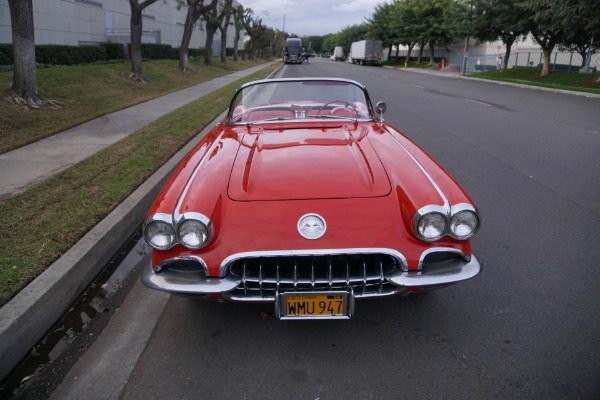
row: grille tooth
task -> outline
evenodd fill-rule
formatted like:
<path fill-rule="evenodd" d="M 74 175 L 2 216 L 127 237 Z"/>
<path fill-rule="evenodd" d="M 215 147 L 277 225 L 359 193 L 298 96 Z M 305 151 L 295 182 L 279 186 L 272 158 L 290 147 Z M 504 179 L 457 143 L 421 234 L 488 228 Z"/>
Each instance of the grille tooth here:
<path fill-rule="evenodd" d="M 383 290 L 383 285 L 384 273 L 383 268 L 383 264 L 380 259 L 379 262 L 379 270 L 380 284 L 379 288 L 378 293 L 381 294 Z"/>
<path fill-rule="evenodd" d="M 287 255 L 252 257 L 237 259 L 227 265 L 230 277 L 240 280 L 238 287 L 230 293 L 232 299 L 241 300 L 273 300 L 278 293 L 287 292 L 330 291 L 352 291 L 356 297 L 364 297 L 389 295 L 398 291 L 397 287 L 389 283 L 385 278 L 402 268 L 401 262 L 391 255 L 370 253 L 364 254 L 304 255 Z"/>
<path fill-rule="evenodd" d="M 246 260 L 244 260 L 243 265 L 243 281 L 242 279 L 243 285 L 244 295 L 248 296 L 247 281 L 247 273 L 246 264 Z"/>

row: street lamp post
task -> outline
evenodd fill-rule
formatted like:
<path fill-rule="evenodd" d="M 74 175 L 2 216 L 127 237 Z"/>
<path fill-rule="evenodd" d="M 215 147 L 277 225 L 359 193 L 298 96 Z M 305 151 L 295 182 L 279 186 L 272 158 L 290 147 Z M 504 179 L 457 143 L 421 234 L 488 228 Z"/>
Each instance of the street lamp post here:
<path fill-rule="evenodd" d="M 286 17 L 287 15 L 292 14 L 293 14 L 293 12 L 289 12 L 285 14 L 283 14 L 283 37 L 285 42 L 286 36 L 285 27 Z"/>

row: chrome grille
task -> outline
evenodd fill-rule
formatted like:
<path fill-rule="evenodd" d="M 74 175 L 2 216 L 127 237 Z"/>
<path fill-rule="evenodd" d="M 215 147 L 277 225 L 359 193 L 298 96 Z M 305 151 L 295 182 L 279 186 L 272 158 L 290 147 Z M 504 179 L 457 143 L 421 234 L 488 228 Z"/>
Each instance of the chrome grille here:
<path fill-rule="evenodd" d="M 229 276 L 236 280 L 240 280 L 238 287 L 226 295 L 231 299 L 236 300 L 261 301 L 273 300 L 277 293 L 288 292 L 333 291 L 352 291 L 356 297 L 384 296 L 396 293 L 400 289 L 386 280 L 386 276 L 399 273 L 402 267 L 402 262 L 392 255 L 376 253 L 361 254 L 309 255 L 277 255 L 241 258 L 233 261 L 228 265 Z"/>

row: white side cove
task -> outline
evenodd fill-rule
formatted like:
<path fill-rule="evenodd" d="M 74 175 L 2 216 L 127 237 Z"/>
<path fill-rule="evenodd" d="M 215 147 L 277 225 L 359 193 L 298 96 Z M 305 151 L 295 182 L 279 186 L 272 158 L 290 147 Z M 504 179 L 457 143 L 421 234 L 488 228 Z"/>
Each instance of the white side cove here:
<path fill-rule="evenodd" d="M 449 200 L 435 181 L 425 168 L 414 156 L 396 137 L 390 133 L 391 136 L 402 148 L 411 158 L 420 169 L 427 178 L 433 187 L 435 188 L 443 203 L 443 205 L 441 206 L 432 205 L 424 207 L 416 212 L 421 213 L 435 211 L 431 208 L 438 208 L 437 211 L 450 218 L 451 206 Z"/>
<path fill-rule="evenodd" d="M 202 166 L 204 162 L 214 149 L 221 140 L 226 131 L 223 130 L 206 152 L 194 170 L 187 182 L 179 198 L 176 206 L 173 211 L 173 223 L 176 224 L 184 217 L 180 210 L 191 185 L 195 177 Z"/>

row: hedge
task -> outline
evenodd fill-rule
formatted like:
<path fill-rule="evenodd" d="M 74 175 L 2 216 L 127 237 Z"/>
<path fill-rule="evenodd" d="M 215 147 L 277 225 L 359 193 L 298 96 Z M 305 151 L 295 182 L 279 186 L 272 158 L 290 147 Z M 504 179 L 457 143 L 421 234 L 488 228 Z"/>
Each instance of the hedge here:
<path fill-rule="evenodd" d="M 12 44 L 0 44 L 0 65 L 12 65 L 13 63 L 13 51 Z"/>
<path fill-rule="evenodd" d="M 50 65 L 71 65 L 100 62 L 110 60 L 118 60 L 126 58 L 125 49 L 130 53 L 130 47 L 125 48 L 123 44 L 106 42 L 95 46 L 40 45 L 35 45 L 36 61 L 37 64 Z M 164 44 L 160 44 L 142 43 L 142 57 L 149 60 L 168 59 L 179 59 L 179 48 L 174 48 L 170 45 Z M 13 48 L 12 44 L 0 44 L 0 66 L 12 66 L 13 62 Z M 199 58 L 204 56 L 204 49 L 193 48 L 188 50 L 188 54 L 190 58 Z M 227 48 L 227 56 L 233 55 L 233 49 Z"/>

